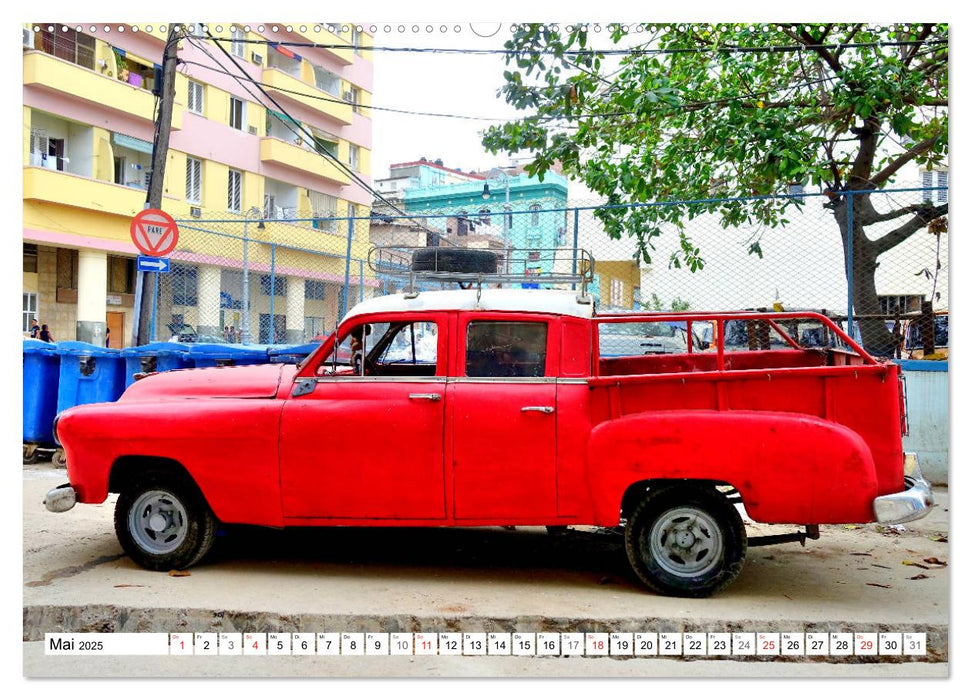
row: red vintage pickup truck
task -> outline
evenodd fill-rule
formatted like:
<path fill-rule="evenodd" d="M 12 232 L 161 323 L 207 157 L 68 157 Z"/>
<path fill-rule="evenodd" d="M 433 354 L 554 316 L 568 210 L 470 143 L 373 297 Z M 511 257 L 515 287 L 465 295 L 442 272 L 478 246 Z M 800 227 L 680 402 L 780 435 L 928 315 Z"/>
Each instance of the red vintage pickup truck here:
<path fill-rule="evenodd" d="M 65 511 L 77 503 L 100 503 L 116 491 L 115 529 L 123 548 L 139 565 L 156 570 L 189 567 L 209 551 L 219 522 L 267 526 L 623 526 L 629 560 L 638 578 L 653 592 L 685 596 L 708 596 L 732 582 L 742 567 L 748 544 L 739 504 L 755 522 L 805 525 L 801 538 L 817 536 L 819 523 L 901 522 L 921 518 L 933 504 L 915 459 L 901 452 L 906 419 L 902 378 L 896 365 L 875 360 L 824 316 L 810 313 L 713 313 L 597 314 L 588 299 L 566 290 L 472 289 L 379 297 L 355 306 L 334 334 L 301 364 L 175 370 L 138 380 L 115 403 L 80 406 L 60 413 L 54 428 L 66 451 L 69 483 L 50 492 L 45 502 L 50 510 Z M 678 327 L 685 346 L 635 341 L 628 352 L 601 339 L 622 334 L 635 339 L 664 325 Z"/>

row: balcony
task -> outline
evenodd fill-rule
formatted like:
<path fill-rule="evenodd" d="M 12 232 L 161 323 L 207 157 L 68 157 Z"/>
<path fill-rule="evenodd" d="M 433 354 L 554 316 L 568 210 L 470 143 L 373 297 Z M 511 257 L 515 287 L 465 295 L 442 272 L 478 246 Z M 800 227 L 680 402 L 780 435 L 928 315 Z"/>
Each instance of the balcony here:
<path fill-rule="evenodd" d="M 28 51 L 23 54 L 24 65 L 23 78 L 24 85 L 68 96 L 118 112 L 135 116 L 153 124 L 154 96 L 152 92 L 39 51 Z M 175 109 L 172 118 L 172 130 L 180 130 L 182 125 L 182 109 Z"/>
<path fill-rule="evenodd" d="M 145 190 L 101 181 L 86 177 L 44 167 L 24 167 L 23 172 L 23 199 L 43 201 L 73 207 L 122 216 L 130 217 L 142 210 L 145 199 Z"/>
<path fill-rule="evenodd" d="M 266 69 L 263 73 L 263 81 L 270 93 L 277 99 L 284 99 L 296 102 L 319 113 L 346 125 L 350 125 L 352 121 L 352 109 L 351 105 L 339 102 L 340 98 L 321 91 L 316 86 L 305 83 L 277 69 Z M 319 95 L 322 99 L 317 99 L 304 95 Z"/>
<path fill-rule="evenodd" d="M 298 27 L 294 27 L 294 33 L 307 40 L 319 44 L 323 44 L 331 46 L 340 44 L 349 46 L 347 49 L 320 49 L 348 66 L 353 62 L 353 52 L 348 41 L 326 30 L 326 25 L 315 25 L 321 27 L 319 32 L 314 31 L 314 24 L 304 25 L 308 31 L 300 31 Z"/>
<path fill-rule="evenodd" d="M 329 159 L 317 152 L 310 150 L 273 138 L 262 138 L 260 153 L 262 161 L 276 163 L 283 166 L 306 172 L 342 185 L 349 185 L 352 179 L 345 171 L 341 170 Z"/>

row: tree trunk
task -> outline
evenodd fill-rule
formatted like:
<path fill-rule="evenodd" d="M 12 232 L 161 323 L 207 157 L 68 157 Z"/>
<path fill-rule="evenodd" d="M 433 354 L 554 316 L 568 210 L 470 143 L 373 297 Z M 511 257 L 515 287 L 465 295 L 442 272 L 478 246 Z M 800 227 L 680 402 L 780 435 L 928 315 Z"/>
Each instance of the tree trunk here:
<path fill-rule="evenodd" d="M 856 216 L 857 212 L 862 213 L 869 204 L 869 195 L 855 195 L 853 229 L 851 235 L 848 228 L 847 194 L 835 205 L 834 214 L 840 229 L 845 260 L 849 259 L 849 236 L 852 235 L 852 284 L 847 283 L 852 290 L 853 313 L 865 316 L 881 312 L 875 281 L 875 275 L 877 267 L 877 249 L 866 236 L 864 227 L 861 222 L 862 216 Z M 868 352 L 877 356 L 892 357 L 898 341 L 887 327 L 885 320 L 878 318 L 861 318 L 858 322 L 863 345 Z M 847 266 L 846 273 L 849 279 L 850 266 Z M 847 333 L 852 333 L 852 329 L 847 329 Z"/>

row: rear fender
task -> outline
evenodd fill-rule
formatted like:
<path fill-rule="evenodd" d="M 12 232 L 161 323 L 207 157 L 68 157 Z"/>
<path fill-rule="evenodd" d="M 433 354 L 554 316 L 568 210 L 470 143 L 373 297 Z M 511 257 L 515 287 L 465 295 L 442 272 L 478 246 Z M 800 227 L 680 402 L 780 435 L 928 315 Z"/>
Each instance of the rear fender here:
<path fill-rule="evenodd" d="M 812 416 L 780 412 L 692 410 L 637 413 L 603 423 L 593 428 L 588 450 L 590 489 L 598 522 L 617 522 L 622 497 L 631 484 L 653 480 L 702 480 L 733 485 L 740 492 L 747 513 L 759 522 L 812 524 L 825 523 L 868 522 L 874 519 L 872 503 L 877 494 L 876 469 L 871 451 L 860 435 L 844 426 Z"/>

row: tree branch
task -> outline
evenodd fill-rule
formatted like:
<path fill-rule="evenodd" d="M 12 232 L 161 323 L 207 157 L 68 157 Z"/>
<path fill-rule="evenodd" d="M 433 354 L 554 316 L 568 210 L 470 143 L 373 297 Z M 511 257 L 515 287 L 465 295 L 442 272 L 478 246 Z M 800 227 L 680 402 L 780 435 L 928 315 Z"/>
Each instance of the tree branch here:
<path fill-rule="evenodd" d="M 915 41 L 923 42 L 932 32 L 932 24 L 928 24 L 924 23 L 922 27 L 920 34 L 915 37 Z M 908 66 L 918 52 L 922 45 L 923 44 L 914 44 L 908 55 L 905 58 L 903 62 L 904 66 Z"/>
<path fill-rule="evenodd" d="M 873 242 L 873 246 L 878 256 L 894 248 L 935 219 L 945 215 L 948 211 L 948 203 L 936 207 L 929 205 L 925 205 L 925 210 L 918 214 L 906 223 Z"/>
<path fill-rule="evenodd" d="M 854 27 L 841 44 L 847 44 L 851 43 L 853 38 L 859 31 L 863 26 L 863 24 L 858 24 L 854 26 Z M 837 50 L 834 57 L 838 63 L 839 58 L 844 50 L 846 46 L 840 46 Z"/>
<path fill-rule="evenodd" d="M 877 214 L 867 218 L 863 225 L 868 225 L 892 220 L 908 214 L 924 212 L 931 207 L 926 203 L 915 204 L 900 208 L 881 214 Z"/>
<path fill-rule="evenodd" d="M 870 185 L 874 188 L 881 186 L 883 184 L 904 165 L 931 149 L 940 137 L 940 133 L 938 133 L 916 144 L 884 168 L 869 181 Z"/>

